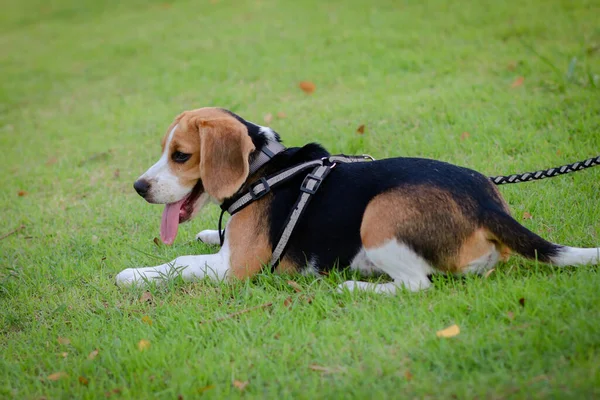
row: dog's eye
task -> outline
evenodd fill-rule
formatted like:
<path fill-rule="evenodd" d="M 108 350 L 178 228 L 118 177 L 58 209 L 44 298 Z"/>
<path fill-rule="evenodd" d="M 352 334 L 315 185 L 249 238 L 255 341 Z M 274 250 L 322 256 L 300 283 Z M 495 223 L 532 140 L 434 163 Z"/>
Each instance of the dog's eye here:
<path fill-rule="evenodd" d="M 191 158 L 191 154 L 188 154 L 177 151 L 175 151 L 172 155 L 172 160 L 177 163 L 184 163 Z"/>

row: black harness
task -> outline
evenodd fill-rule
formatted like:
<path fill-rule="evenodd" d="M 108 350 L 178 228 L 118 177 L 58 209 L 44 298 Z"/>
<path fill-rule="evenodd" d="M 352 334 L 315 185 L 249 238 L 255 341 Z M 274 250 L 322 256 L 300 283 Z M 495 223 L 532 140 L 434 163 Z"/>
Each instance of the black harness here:
<path fill-rule="evenodd" d="M 270 262 L 272 271 L 274 271 L 285 253 L 288 243 L 297 223 L 306 209 L 313 195 L 317 192 L 325 178 L 338 163 L 347 163 L 373 161 L 373 157 L 366 155 L 355 156 L 336 155 L 310 161 L 291 167 L 268 176 L 259 178 L 246 191 L 238 193 L 231 198 L 224 201 L 220 206 L 222 210 L 220 215 L 218 228 L 221 247 L 223 245 L 225 232 L 222 228 L 222 221 L 225 211 L 232 216 L 257 200 L 263 197 L 274 189 L 295 177 L 310 170 L 306 175 L 299 189 L 300 193 L 285 222 L 284 227 L 274 248 Z M 250 167 L 251 173 L 256 171 L 277 154 L 286 149 L 279 142 L 270 142 L 254 161 Z"/>

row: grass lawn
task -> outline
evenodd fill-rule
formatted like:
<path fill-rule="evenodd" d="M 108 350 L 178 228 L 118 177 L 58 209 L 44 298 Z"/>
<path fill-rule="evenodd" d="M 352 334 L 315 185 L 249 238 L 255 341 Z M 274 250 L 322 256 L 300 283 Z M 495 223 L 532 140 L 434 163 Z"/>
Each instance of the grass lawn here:
<path fill-rule="evenodd" d="M 514 257 L 486 278 L 436 278 L 430 291 L 389 296 L 360 293 L 335 294 L 334 288 L 348 276 L 329 276 L 319 280 L 266 274 L 252 281 L 227 284 L 170 282 L 162 287 L 118 289 L 113 276 L 125 268 L 158 264 L 184 254 L 215 252 L 216 248 L 192 241 L 198 230 L 215 228 L 219 209 L 212 205 L 194 221 L 182 226 L 172 247 L 154 245 L 163 207 L 147 205 L 134 191 L 131 184 L 160 154 L 160 137 L 179 111 L 210 105 L 227 107 L 252 121 L 271 125 L 290 147 L 318 140 L 333 152 L 368 153 L 378 158 L 407 155 L 435 158 L 474 168 L 489 175 L 528 171 L 583 159 L 600 153 L 600 3 L 596 1 L 403 1 L 179 1 L 5 0 L 0 17 L 0 207 L 0 398 L 31 399 L 94 398 L 395 398 L 499 399 L 504 398 L 591 398 L 600 396 L 600 276 L 598 267 L 553 268 Z M 519 221 L 554 242 L 583 247 L 600 246 L 600 167 L 564 177 L 500 188 Z M 453 338 L 438 338 L 435 333 L 456 323 L 461 333 Z M 317 89 L 309 95 L 298 88 L 301 81 L 312 81 Z"/>

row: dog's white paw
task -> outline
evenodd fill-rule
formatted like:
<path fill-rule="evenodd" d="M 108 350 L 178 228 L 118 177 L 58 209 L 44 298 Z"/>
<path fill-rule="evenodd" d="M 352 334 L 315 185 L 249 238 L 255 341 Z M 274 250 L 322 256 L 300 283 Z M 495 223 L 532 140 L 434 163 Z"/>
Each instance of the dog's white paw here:
<path fill-rule="evenodd" d="M 346 281 L 339 285 L 338 284 L 337 291 L 339 293 L 344 293 L 342 292 L 348 291 L 352 292 L 352 291 L 364 289 L 364 287 L 363 287 L 366 283 L 367 282 L 353 281 Z"/>
<path fill-rule="evenodd" d="M 219 233 L 217 230 L 203 230 L 196 235 L 196 240 L 200 241 L 204 243 L 214 245 L 218 245 L 220 244 L 220 240 Z"/>
<path fill-rule="evenodd" d="M 135 281 L 136 283 L 136 278 L 135 269 L 133 268 L 127 268 L 119 273 L 116 277 L 116 284 L 119 286 L 127 286 L 132 285 Z"/>

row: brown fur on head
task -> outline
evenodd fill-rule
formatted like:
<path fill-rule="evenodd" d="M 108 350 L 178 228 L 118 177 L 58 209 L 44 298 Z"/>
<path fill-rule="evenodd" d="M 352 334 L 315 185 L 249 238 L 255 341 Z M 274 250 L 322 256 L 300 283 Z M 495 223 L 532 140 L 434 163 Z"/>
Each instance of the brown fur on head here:
<path fill-rule="evenodd" d="M 140 177 L 137 183 L 143 181 L 147 186 L 146 191 L 142 194 L 149 202 L 165 204 L 179 201 L 190 195 L 197 186 L 202 184 L 202 191 L 218 201 L 233 195 L 242 185 L 249 173 L 249 155 L 254 150 L 254 146 L 245 126 L 231 114 L 219 108 L 202 108 L 181 113 L 172 123 L 162 141 L 162 158 Z"/>

